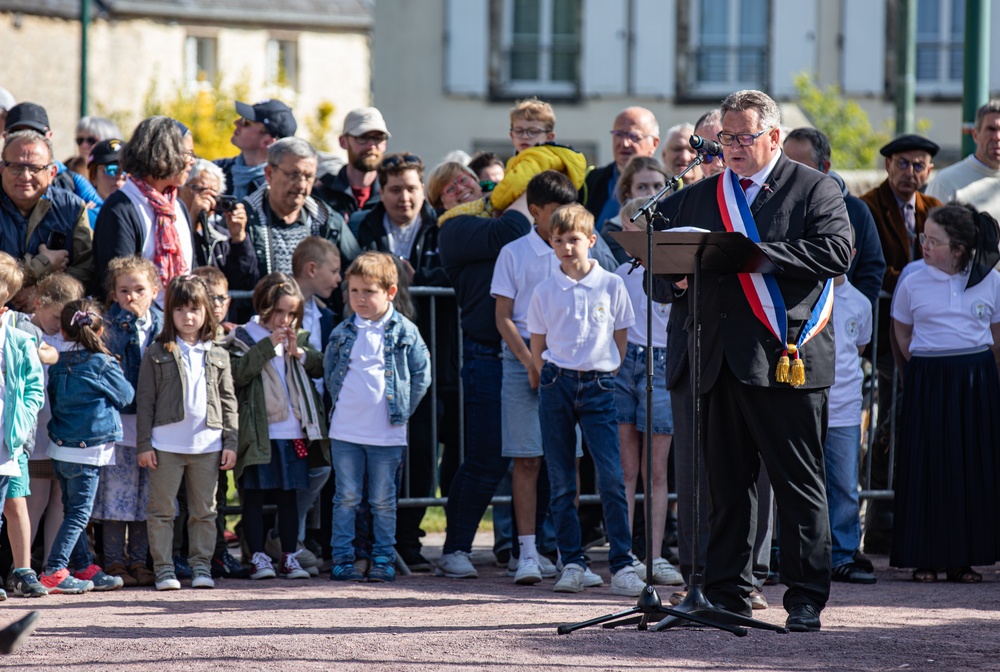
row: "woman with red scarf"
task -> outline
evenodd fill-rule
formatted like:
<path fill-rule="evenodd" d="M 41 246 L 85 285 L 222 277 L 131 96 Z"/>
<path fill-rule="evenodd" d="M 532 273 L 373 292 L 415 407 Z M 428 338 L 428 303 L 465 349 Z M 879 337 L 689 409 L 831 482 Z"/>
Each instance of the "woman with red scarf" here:
<path fill-rule="evenodd" d="M 191 133 L 183 124 L 165 116 L 155 116 L 143 120 L 136 128 L 122 158 L 122 168 L 129 174 L 125 184 L 105 202 L 94 228 L 94 296 L 104 297 L 106 293 L 105 278 L 108 263 L 116 257 L 138 255 L 151 259 L 158 269 L 161 285 L 165 287 L 173 277 L 189 272 L 194 264 L 194 242 L 189 214 L 183 202 L 177 197 L 179 187 L 185 183 L 196 158 Z"/>

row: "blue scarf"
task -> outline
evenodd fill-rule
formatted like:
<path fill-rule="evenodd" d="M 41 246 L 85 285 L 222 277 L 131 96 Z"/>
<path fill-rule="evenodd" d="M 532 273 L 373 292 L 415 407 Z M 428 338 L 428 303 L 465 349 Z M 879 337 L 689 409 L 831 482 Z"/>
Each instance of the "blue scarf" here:
<path fill-rule="evenodd" d="M 254 180 L 263 179 L 266 162 L 260 164 L 255 166 L 247 166 L 241 153 L 233 163 L 231 170 L 233 185 L 233 194 L 236 199 L 241 200 L 247 196 L 249 192 L 248 188 Z"/>

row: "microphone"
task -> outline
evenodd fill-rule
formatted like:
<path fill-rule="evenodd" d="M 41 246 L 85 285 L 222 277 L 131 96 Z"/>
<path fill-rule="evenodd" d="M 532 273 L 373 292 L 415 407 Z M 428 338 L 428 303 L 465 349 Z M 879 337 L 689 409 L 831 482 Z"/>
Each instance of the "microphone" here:
<path fill-rule="evenodd" d="M 692 134 L 689 139 L 689 143 L 692 148 L 709 156 L 718 156 L 722 155 L 722 147 L 718 142 L 707 140 L 697 135 Z"/>

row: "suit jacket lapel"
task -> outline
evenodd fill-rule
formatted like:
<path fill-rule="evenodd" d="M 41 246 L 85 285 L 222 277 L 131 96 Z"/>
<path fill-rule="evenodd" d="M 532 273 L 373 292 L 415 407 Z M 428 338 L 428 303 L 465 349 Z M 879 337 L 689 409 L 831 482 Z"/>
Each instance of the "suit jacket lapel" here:
<path fill-rule="evenodd" d="M 758 212 L 773 196 L 783 184 L 782 175 L 788 160 L 782 153 L 773 169 L 751 205 L 751 214 L 756 217 Z"/>

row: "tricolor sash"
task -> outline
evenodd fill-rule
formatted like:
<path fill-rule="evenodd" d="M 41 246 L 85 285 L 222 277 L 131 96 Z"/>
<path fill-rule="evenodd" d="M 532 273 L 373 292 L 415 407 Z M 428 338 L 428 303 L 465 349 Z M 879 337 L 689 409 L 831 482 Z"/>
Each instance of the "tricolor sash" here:
<path fill-rule="evenodd" d="M 805 370 L 800 351 L 803 346 L 825 327 L 831 316 L 833 303 L 833 280 L 827 280 L 807 322 L 795 343 L 788 342 L 786 308 L 776 280 L 772 274 L 750 273 L 740 273 L 738 276 L 744 293 L 755 316 L 784 347 L 776 369 L 775 377 L 777 382 L 786 382 L 795 387 L 805 384 Z M 726 231 L 741 233 L 758 245 L 761 240 L 744 191 L 739 183 L 739 177 L 728 166 L 718 182 L 717 199 Z M 789 354 L 794 357 L 790 375 Z"/>

